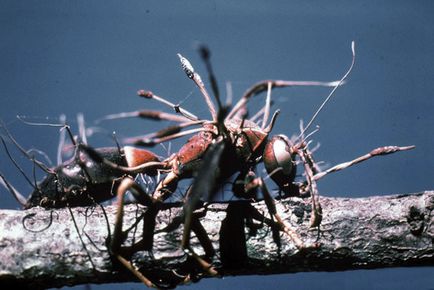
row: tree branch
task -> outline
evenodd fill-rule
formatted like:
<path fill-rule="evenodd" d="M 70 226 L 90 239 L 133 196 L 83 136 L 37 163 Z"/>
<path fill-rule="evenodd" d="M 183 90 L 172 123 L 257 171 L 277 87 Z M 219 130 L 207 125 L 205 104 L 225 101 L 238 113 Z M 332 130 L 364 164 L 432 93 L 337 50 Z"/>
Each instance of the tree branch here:
<path fill-rule="evenodd" d="M 200 219 L 217 252 L 212 264 L 224 275 L 242 275 L 288 273 L 306 271 L 334 271 L 386 267 L 434 265 L 434 228 L 433 224 L 434 190 L 415 194 L 361 198 L 332 198 L 322 197 L 323 217 L 320 233 L 307 229 L 311 208 L 309 201 L 296 198 L 289 198 L 278 202 L 278 210 L 283 219 L 298 233 L 305 244 L 313 246 L 302 250 L 297 249 L 286 235 L 280 234 L 280 248 L 276 243 L 270 227 L 264 223 L 254 236 L 247 234 L 247 259 L 237 267 L 222 268 L 219 242 L 221 221 L 225 218 L 227 204 L 214 204 L 209 206 L 205 217 Z M 0 210 L 0 285 L 26 286 L 34 288 L 56 287 L 86 283 L 102 283 L 137 280 L 131 273 L 112 259 L 106 245 L 109 230 L 101 207 L 71 209 L 81 236 L 81 242 L 68 208 L 54 211 L 35 208 L 24 211 Z M 144 275 L 162 286 L 172 287 L 188 274 L 192 281 L 206 276 L 201 268 L 180 249 L 180 241 L 182 237 L 182 226 L 168 233 L 160 231 L 182 214 L 181 208 L 175 207 L 160 212 L 157 217 L 156 233 L 154 237 L 153 253 L 139 252 L 133 255 L 131 259 Z M 136 221 L 143 208 L 135 205 L 127 205 L 125 209 L 124 230 Z M 140 222 L 135 233 L 131 230 L 126 244 L 139 240 L 144 221 Z M 116 210 L 112 205 L 105 208 L 112 230 Z M 192 247 L 199 255 L 204 253 L 196 237 L 192 234 Z M 261 212 L 266 213 L 266 206 L 261 202 L 253 205 Z M 237 242 L 244 237 L 233 233 L 234 246 L 242 246 Z"/>

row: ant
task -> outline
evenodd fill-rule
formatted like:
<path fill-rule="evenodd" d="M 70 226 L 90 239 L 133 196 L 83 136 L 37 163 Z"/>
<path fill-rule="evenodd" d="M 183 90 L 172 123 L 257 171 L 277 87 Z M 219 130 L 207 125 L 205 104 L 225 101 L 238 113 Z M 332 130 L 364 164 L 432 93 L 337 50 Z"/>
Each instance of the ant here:
<path fill-rule="evenodd" d="M 181 246 L 187 255 L 194 258 L 211 276 L 219 274 L 211 264 L 194 252 L 190 245 L 191 231 L 195 232 L 208 257 L 213 256 L 215 252 L 208 236 L 199 221 L 197 210 L 200 206 L 200 200 L 211 202 L 217 191 L 225 181 L 236 175 L 232 190 L 237 198 L 252 201 L 261 200 L 257 193 L 259 188 L 272 218 L 265 222 L 283 232 L 300 248 L 306 247 L 297 235 L 278 214 L 274 200 L 266 186 L 263 178 L 256 175 L 255 170 L 258 165 L 263 163 L 268 174 L 278 187 L 282 197 L 296 196 L 311 197 L 312 207 L 310 226 L 320 228 L 322 213 L 316 182 L 327 174 L 344 169 L 372 157 L 410 149 L 415 147 L 384 146 L 373 150 L 369 153 L 351 161 L 339 164 L 325 171 L 320 171 L 308 147 L 309 143 L 305 134 L 319 113 L 332 96 L 338 87 L 342 85 L 353 68 L 355 55 L 353 42 L 352 47 L 353 56 L 351 66 L 339 81 L 327 82 L 267 80 L 259 82 L 245 92 L 239 101 L 231 108 L 220 101 L 218 86 L 209 61 L 210 53 L 204 46 L 200 51 L 207 68 L 213 92 L 218 106 L 217 110 L 200 76 L 186 58 L 178 54 L 183 70 L 199 89 L 205 100 L 211 116 L 211 120 L 200 119 L 192 113 L 149 91 L 139 90 L 138 95 L 147 99 L 153 99 L 171 107 L 177 114 L 171 114 L 155 111 L 146 111 L 111 115 L 104 119 L 132 116 L 173 121 L 178 124 L 145 136 L 127 140 L 136 145 L 151 146 L 195 133 L 176 153 L 161 161 L 150 151 L 128 146 L 108 149 L 94 148 L 79 142 L 74 144 L 76 152 L 71 160 L 47 170 L 46 184 L 32 194 L 39 202 L 26 202 L 31 206 L 44 204 L 47 208 L 65 205 L 88 205 L 90 201 L 82 198 L 85 194 L 100 202 L 115 189 L 118 201 L 115 227 L 110 244 L 111 253 L 146 285 L 156 287 L 153 283 L 134 267 L 124 256 L 128 256 L 121 246 L 125 239 L 125 233 L 122 229 L 124 196 L 128 191 L 132 192 L 138 202 L 147 206 L 144 239 L 131 246 L 129 253 L 152 246 L 152 238 L 157 214 L 164 206 L 165 201 L 174 193 L 180 180 L 194 178 L 185 196 L 183 222 L 184 226 Z M 301 128 L 300 136 L 291 139 L 284 135 L 269 137 L 280 111 L 275 111 L 270 120 L 271 94 L 272 89 L 292 86 L 317 86 L 334 87 L 305 128 Z M 138 173 L 154 174 L 158 172 L 167 173 L 151 195 L 143 191 L 133 178 Z M 247 118 L 247 105 L 251 98 L 263 92 L 267 92 L 265 105 L 253 118 Z M 303 165 L 306 180 L 300 183 L 295 181 L 298 162 Z M 260 220 L 252 204 L 248 203 L 246 212 L 254 219 Z M 70 167 L 77 169 L 71 176 L 64 172 Z M 2 177 L 9 189 L 16 194 L 9 183 Z M 77 190 L 72 194 L 68 187 L 72 187 Z M 182 131 L 191 126 L 200 127 Z M 255 120 L 262 116 L 261 123 Z M 56 197 L 60 194 L 64 199 Z M 133 157 L 129 159 L 130 152 Z"/>
<path fill-rule="evenodd" d="M 2 122 L 0 126 L 8 138 L 22 154 L 32 161 L 32 163 L 47 174 L 40 182 L 32 181 L 23 171 L 11 154 L 4 137 L 0 135 L 0 140 L 9 158 L 33 188 L 28 198 L 24 197 L 0 172 L 0 183 L 11 193 L 24 209 L 28 209 L 38 206 L 48 209 L 63 208 L 68 208 L 77 231 L 79 231 L 70 208 L 87 206 L 97 204 L 112 199 L 115 192 L 121 191 L 125 182 L 131 182 L 128 188 L 135 196 L 138 202 L 142 204 L 147 204 L 147 194 L 138 184 L 132 181 L 141 173 L 153 177 L 159 173 L 152 168 L 155 164 L 160 165 L 159 157 L 149 150 L 128 146 L 121 147 L 115 138 L 117 147 L 110 147 L 92 148 L 85 143 L 86 138 L 82 116 L 79 120 L 81 136 L 77 142 L 62 115 L 63 124 L 34 123 L 25 121 L 18 117 L 23 122 L 30 125 L 47 125 L 53 127 L 61 127 L 61 138 L 58 149 L 58 165 L 54 167 L 49 167 L 37 159 L 18 143 Z M 71 158 L 65 161 L 61 160 L 65 131 L 67 132 L 73 147 L 73 154 Z M 109 236 L 108 241 L 110 252 L 116 256 L 116 249 L 113 242 L 118 240 Z M 153 228 L 150 235 L 144 234 L 145 247 L 152 242 Z M 129 270 L 130 264 L 119 259 Z M 23 219 L 23 223 L 28 218 L 34 215 L 30 214 Z M 167 114 L 160 118 L 170 118 Z M 128 168 L 127 174 L 122 168 Z M 110 166 L 101 161 L 109 162 Z M 121 235 L 115 231 L 115 236 Z M 146 221 L 146 214 L 142 218 Z M 86 245 L 82 242 L 86 251 Z M 92 265 L 92 259 L 88 256 Z M 147 223 L 152 224 L 153 220 Z"/>
<path fill-rule="evenodd" d="M 339 164 L 325 171 L 320 170 L 314 160 L 307 139 L 311 134 L 304 136 L 317 116 L 339 87 L 343 84 L 353 68 L 355 60 L 354 41 L 351 46 L 353 56 L 350 68 L 339 81 L 329 82 L 265 80 L 258 83 L 246 91 L 239 101 L 231 108 L 220 101 L 218 86 L 211 67 L 209 50 L 205 47 L 201 47 L 200 51 L 207 68 L 210 82 L 218 106 L 217 110 L 200 76 L 186 58 L 178 54 L 182 67 L 188 78 L 192 80 L 203 96 L 211 115 L 211 120 L 200 119 L 192 113 L 149 91 L 143 90 L 138 91 L 138 95 L 147 99 L 153 99 L 171 107 L 182 119 L 179 124 L 141 137 L 130 138 L 126 140 L 136 145 L 151 146 L 195 133 L 178 151 L 164 160 L 155 168 L 167 173 L 149 198 L 149 209 L 154 208 L 153 215 L 157 216 L 158 210 L 177 188 L 180 180 L 193 178 L 192 186 L 187 191 L 184 203 L 184 226 L 181 246 L 187 255 L 192 257 L 211 275 L 219 274 L 212 265 L 196 254 L 190 246 L 191 231 L 197 231 L 197 221 L 194 214 L 200 205 L 200 200 L 211 203 L 217 191 L 225 181 L 237 175 L 232 189 L 236 198 L 256 201 L 260 199 L 257 194 L 258 189 L 262 191 L 262 196 L 272 217 L 267 223 L 283 232 L 301 249 L 305 246 L 294 230 L 281 218 L 277 211 L 274 199 L 267 188 L 263 178 L 256 175 L 255 170 L 256 166 L 263 163 L 268 174 L 278 187 L 282 197 L 298 196 L 303 197 L 311 197 L 312 206 L 310 226 L 319 230 L 322 217 L 322 211 L 316 182 L 327 174 L 344 169 L 373 157 L 413 149 L 415 146 L 387 146 L 376 148 L 369 153 L 351 161 Z M 293 86 L 323 86 L 334 87 L 305 128 L 301 128 L 300 136 L 291 139 L 282 134 L 269 138 L 279 112 L 275 112 L 269 122 L 272 89 Z M 267 92 L 265 105 L 253 118 L 247 119 L 247 104 L 251 98 L 263 92 Z M 122 226 L 122 205 L 123 195 L 135 183 L 125 180 L 124 186 L 118 190 L 118 221 L 116 225 L 120 234 Z M 297 164 L 303 164 L 306 180 L 300 183 L 295 181 Z M 111 115 L 105 119 L 114 119 L 129 116 L 140 116 L 138 112 Z M 247 212 L 255 219 L 264 220 L 256 214 L 253 206 L 249 202 Z M 108 160 L 99 160 L 114 168 L 120 168 Z M 183 129 L 192 126 L 200 127 L 183 131 Z M 256 122 L 257 116 L 262 116 L 262 122 Z M 206 244 L 211 244 L 205 234 Z M 207 253 L 214 253 L 213 249 L 208 249 Z M 146 280 L 142 280 L 145 284 L 149 285 Z"/>
<path fill-rule="evenodd" d="M 95 161 L 96 157 L 90 158 L 86 153 L 86 148 L 90 147 L 82 141 L 77 142 L 71 131 L 70 126 L 66 124 L 49 124 L 47 125 L 62 127 L 68 134 L 72 143 L 74 152 L 72 158 L 65 161 L 61 161 L 62 140 L 59 145 L 58 165 L 51 168 L 38 160 L 16 141 L 4 124 L 1 125 L 9 140 L 36 166 L 47 174 L 39 183 L 30 180 L 12 157 L 4 139 L 1 135 L 0 139 L 8 156 L 33 188 L 33 190 L 27 199 L 0 173 L 0 180 L 3 184 L 26 210 L 39 205 L 44 208 L 57 208 L 83 206 L 102 202 L 111 199 L 119 186 L 119 181 L 126 176 L 125 172 L 115 169 L 100 162 Z M 99 157 L 118 165 L 133 168 L 145 163 L 158 163 L 159 158 L 149 150 L 128 146 L 102 147 L 93 150 Z M 152 169 L 142 172 L 152 176 L 157 175 Z M 20 120 L 31 125 L 40 125 L 42 124 L 28 122 Z"/>
<path fill-rule="evenodd" d="M 119 197 L 129 191 L 133 194 L 138 203 L 150 207 L 137 221 L 136 226 L 142 218 L 145 228 L 144 227 L 143 239 L 131 246 L 122 248 L 123 255 L 131 255 L 139 249 L 144 250 L 151 250 L 155 224 L 155 207 L 151 208 L 152 202 L 142 187 L 135 182 L 137 175 L 142 174 L 154 177 L 159 173 L 154 168 L 155 166 L 162 167 L 158 156 L 148 150 L 130 146 L 122 146 L 110 147 L 92 148 L 86 144 L 83 121 L 79 122 L 81 135 L 80 140 L 73 136 L 69 124 L 47 124 L 27 122 L 18 117 L 23 122 L 30 125 L 48 125 L 52 127 L 61 127 L 61 133 L 68 132 L 74 151 L 72 157 L 65 161 L 61 160 L 61 153 L 64 142 L 64 133 L 59 143 L 58 166 L 50 167 L 37 159 L 18 143 L 4 124 L 0 124 L 7 137 L 23 155 L 27 157 L 36 166 L 47 174 L 38 184 L 37 180 L 32 181 L 24 172 L 12 156 L 4 137 L 0 135 L 0 140 L 9 158 L 33 188 L 28 198 L 21 193 L 0 173 L 0 183 L 11 193 L 24 209 L 40 206 L 46 209 L 68 208 L 77 230 L 79 232 L 70 208 L 87 206 L 101 203 L 113 198 L 116 191 Z M 129 230 L 123 232 L 121 227 L 122 221 L 123 203 L 118 209 L 113 236 L 109 236 L 107 242 L 110 253 L 147 285 L 156 286 L 138 271 L 124 258 L 119 254 L 121 245 L 124 241 Z M 172 120 L 179 120 L 179 116 L 142 110 L 141 116 L 145 118 Z M 210 255 L 214 255 L 205 237 L 206 233 L 201 224 L 191 227 L 204 242 L 206 251 Z M 23 219 L 23 223 L 28 218 L 34 215 L 30 214 Z M 86 247 L 82 240 L 84 248 Z M 89 256 L 92 265 L 92 260 Z"/>

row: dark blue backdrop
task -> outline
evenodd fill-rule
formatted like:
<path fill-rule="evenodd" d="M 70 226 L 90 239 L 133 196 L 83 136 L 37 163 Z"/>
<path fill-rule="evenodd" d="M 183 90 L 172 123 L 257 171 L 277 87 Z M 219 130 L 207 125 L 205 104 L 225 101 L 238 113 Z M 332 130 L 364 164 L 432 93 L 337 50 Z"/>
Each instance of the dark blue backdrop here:
<path fill-rule="evenodd" d="M 0 79 L 1 117 L 23 146 L 42 149 L 54 159 L 57 146 L 58 130 L 46 127 L 30 127 L 16 120 L 16 114 L 25 116 L 28 120 L 54 122 L 64 112 L 76 130 L 75 114 L 82 112 L 90 126 L 94 120 L 106 114 L 143 108 L 163 108 L 158 104 L 146 102 L 135 95 L 137 89 L 146 88 L 182 104 L 191 111 L 206 116 L 206 108 L 197 90 L 180 69 L 176 53 L 181 52 L 191 60 L 199 71 L 204 70 L 195 50 L 197 42 L 205 42 L 212 50 L 213 64 L 220 83 L 231 81 L 235 96 L 240 96 L 249 85 L 263 79 L 330 80 L 340 78 L 351 62 L 350 41 L 356 40 L 357 62 L 347 84 L 338 90 L 336 96 L 316 121 L 322 128 L 313 138 L 322 144 L 315 156 L 330 165 L 353 158 L 377 146 L 392 144 L 403 145 L 416 144 L 416 150 L 373 160 L 320 181 L 319 188 L 321 195 L 354 197 L 381 194 L 416 192 L 433 188 L 434 156 L 433 136 L 434 52 L 434 9 L 431 1 L 292 1 L 128 1 L 122 5 L 117 1 L 0 1 L 0 66 L 2 71 Z M 225 287 L 244 289 L 286 288 L 299 289 L 434 289 L 433 268 L 398 269 L 333 273 L 306 273 L 286 275 L 207 279 L 187 289 L 209 289 Z M 329 90 L 314 88 L 293 88 L 274 92 L 275 106 L 283 110 L 273 132 L 290 135 L 297 131 L 300 119 L 308 120 Z M 104 127 L 125 136 L 149 132 L 162 124 L 129 120 L 105 123 Z M 31 191 L 1 149 L 0 170 L 23 192 Z M 2 188 L 0 203 L 1 208 L 17 208 L 15 201 Z M 90 141 L 97 146 L 113 144 L 102 133 Z M 16 157 L 28 173 L 32 166 L 24 158 Z M 139 288 L 141 284 L 127 284 L 130 289 Z"/>

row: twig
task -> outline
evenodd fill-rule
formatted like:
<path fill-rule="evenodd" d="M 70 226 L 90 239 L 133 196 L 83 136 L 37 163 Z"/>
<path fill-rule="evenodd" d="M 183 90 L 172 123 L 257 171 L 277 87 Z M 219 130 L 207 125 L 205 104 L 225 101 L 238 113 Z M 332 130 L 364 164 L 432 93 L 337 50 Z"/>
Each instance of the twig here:
<path fill-rule="evenodd" d="M 320 245 L 303 250 L 297 249 L 287 236 L 281 234 L 281 248 L 273 240 L 272 230 L 264 223 L 255 236 L 247 236 L 247 259 L 242 266 L 223 270 L 219 253 L 212 262 L 218 271 L 227 275 L 268 274 L 310 271 L 334 271 L 386 267 L 434 265 L 434 215 L 434 190 L 415 194 L 358 198 L 321 198 L 323 217 L 319 238 L 316 230 L 308 230 L 311 207 L 309 200 L 290 198 L 280 201 L 277 209 L 282 218 L 299 233 L 305 244 Z M 90 214 L 85 214 L 87 208 L 72 208 L 76 222 L 80 230 L 88 253 L 84 249 L 67 209 L 56 210 L 55 215 L 41 208 L 34 208 L 24 211 L 0 210 L 0 286 L 26 286 L 33 289 L 56 287 L 86 283 L 99 283 L 136 281 L 133 275 L 122 266 L 114 264 L 106 248 L 107 226 L 102 210 L 98 207 Z M 147 277 L 164 285 L 173 285 L 182 282 L 187 275 L 199 279 L 206 276 L 202 270 L 188 259 L 180 247 L 182 232 L 181 227 L 169 233 L 162 231 L 175 217 L 180 216 L 181 208 L 176 207 L 160 211 L 157 222 L 153 253 L 139 252 L 132 256 L 133 263 Z M 206 215 L 201 221 L 218 253 L 221 221 L 225 218 L 227 204 L 214 204 L 209 206 Z M 124 229 L 136 221 L 136 204 L 125 207 Z M 204 253 L 196 238 L 192 236 L 191 246 L 198 255 Z M 106 210 L 111 224 L 114 220 L 115 208 L 109 205 Z M 266 205 L 262 202 L 253 205 L 261 212 L 266 212 Z M 140 223 L 136 235 L 140 235 Z M 92 256 L 93 268 L 88 256 Z"/>

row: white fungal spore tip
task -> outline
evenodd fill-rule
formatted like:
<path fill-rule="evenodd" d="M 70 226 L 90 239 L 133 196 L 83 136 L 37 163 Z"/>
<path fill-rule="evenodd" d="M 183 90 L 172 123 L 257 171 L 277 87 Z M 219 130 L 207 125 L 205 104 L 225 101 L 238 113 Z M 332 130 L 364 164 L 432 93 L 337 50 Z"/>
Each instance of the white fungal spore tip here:
<path fill-rule="evenodd" d="M 182 68 L 189 78 L 191 79 L 193 78 L 195 73 L 194 74 L 194 69 L 189 60 L 184 57 L 179 53 L 177 54 L 180 60 Z"/>

